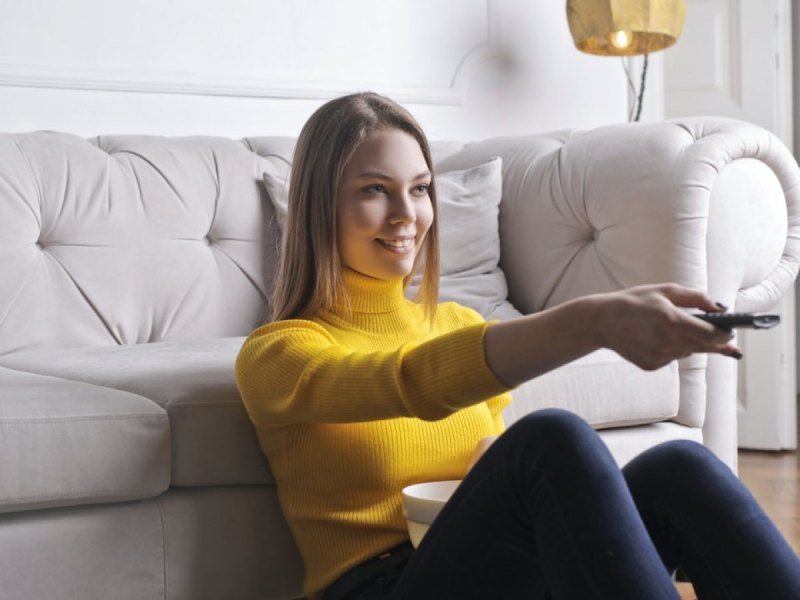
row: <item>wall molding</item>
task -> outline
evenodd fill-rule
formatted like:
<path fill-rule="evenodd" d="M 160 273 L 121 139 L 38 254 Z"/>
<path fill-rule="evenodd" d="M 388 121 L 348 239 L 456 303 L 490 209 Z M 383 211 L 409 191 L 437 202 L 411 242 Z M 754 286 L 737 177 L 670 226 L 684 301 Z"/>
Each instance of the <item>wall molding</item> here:
<path fill-rule="evenodd" d="M 281 25 L 306 18 L 307 0 L 303 3 L 283 3 L 278 0 L 268 0 L 228 19 L 228 9 L 208 0 L 201 0 L 195 8 L 193 0 L 183 0 L 163 6 L 158 0 L 145 0 L 139 9 L 128 12 L 129 27 L 122 27 L 115 21 L 96 39 L 91 32 L 114 15 L 102 0 L 87 0 L 86 14 L 98 14 L 95 21 L 79 19 L 65 6 L 42 20 L 41 9 L 30 5 L 13 12 L 8 22 L 0 24 L 5 44 L 0 61 L 0 86 L 113 92 L 267 99 L 326 100 L 352 91 L 371 90 L 386 94 L 403 103 L 458 106 L 464 104 L 463 89 L 457 84 L 458 74 L 480 46 L 486 45 L 499 35 L 498 0 L 444 0 L 431 7 L 423 0 L 391 0 L 369 11 L 370 0 L 349 0 L 322 6 L 301 34 Z M 43 48 L 22 31 L 41 31 L 53 44 Z M 140 28 L 153 27 L 146 51 L 139 52 Z M 185 8 L 191 5 L 196 18 L 193 27 L 185 26 Z M 407 22 L 413 24 L 418 14 L 426 14 L 416 27 L 391 28 Z M 219 18 L 226 18 L 226 28 L 218 32 Z M 385 38 L 389 31 L 395 39 L 388 45 Z M 210 44 L 207 39 L 211 32 L 219 33 Z M 158 15 L 158 27 L 153 25 L 152 16 Z M 109 56 L 101 49 L 109 45 Z"/>
<path fill-rule="evenodd" d="M 402 103 L 444 105 L 463 105 L 462 95 L 454 84 L 429 87 L 409 85 L 390 85 L 361 81 L 326 82 L 322 81 L 297 83 L 290 81 L 202 75 L 194 73 L 168 73 L 156 71 L 139 71 L 116 69 L 82 68 L 0 62 L 0 86 L 47 88 L 76 90 L 234 97 L 246 98 L 327 100 L 352 91 L 371 90 L 385 94 Z"/>
<path fill-rule="evenodd" d="M 409 85 L 390 85 L 361 81 L 344 81 L 334 82 L 316 81 L 299 83 L 290 81 L 202 75 L 194 73 L 174 73 L 112 69 L 65 67 L 46 65 L 0 62 L 0 86 L 26 87 L 115 92 L 237 97 L 246 98 L 327 100 L 352 91 L 371 90 L 388 95 L 401 103 L 445 105 L 463 105 L 462 95 L 454 84 L 430 87 Z"/>

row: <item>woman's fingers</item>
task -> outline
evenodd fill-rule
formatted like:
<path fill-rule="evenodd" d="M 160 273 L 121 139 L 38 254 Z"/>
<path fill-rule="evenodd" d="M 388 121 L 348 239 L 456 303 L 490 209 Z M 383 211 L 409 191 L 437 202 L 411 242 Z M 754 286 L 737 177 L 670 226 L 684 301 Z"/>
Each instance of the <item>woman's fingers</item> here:
<path fill-rule="evenodd" d="M 734 337 L 732 332 L 725 330 L 721 330 L 718 332 L 714 332 L 712 336 L 705 340 L 699 340 L 696 338 L 686 338 L 681 345 L 690 348 L 692 353 L 697 353 L 701 352 L 710 353 L 717 353 L 737 358 L 741 358 L 741 350 L 733 341 Z"/>
<path fill-rule="evenodd" d="M 684 313 L 680 318 L 679 326 L 682 334 L 706 347 L 723 345 L 734 339 L 734 334 L 732 330 L 717 327 L 689 314 Z"/>
<path fill-rule="evenodd" d="M 737 358 L 741 358 L 741 351 L 733 342 L 733 335 L 731 331 L 716 327 L 690 314 L 685 308 L 694 308 L 709 312 L 719 312 L 726 308 L 713 301 L 704 293 L 673 284 L 634 287 L 617 296 L 620 301 L 613 313 L 617 326 L 608 337 L 610 347 L 642 368 L 649 370 L 659 368 L 676 359 L 683 358 L 694 353 L 716 353 Z"/>
<path fill-rule="evenodd" d="M 684 308 L 696 308 L 705 312 L 723 312 L 727 310 L 726 306 L 711 299 L 708 295 L 703 292 L 675 284 L 665 284 L 660 286 L 661 293 L 677 306 Z"/>
<path fill-rule="evenodd" d="M 675 327 L 679 329 L 681 334 L 700 344 L 694 351 L 718 351 L 724 347 L 734 338 L 733 331 L 717 327 L 698 318 L 683 310 L 673 311 L 666 307 L 670 314 L 667 319 L 673 322 Z M 673 305 L 682 309 L 687 308 L 694 308 L 709 312 L 723 312 L 728 309 L 723 305 L 712 300 L 709 296 L 702 292 L 674 284 L 657 285 L 657 291 Z M 732 345 L 727 349 L 733 352 L 738 349 Z"/>

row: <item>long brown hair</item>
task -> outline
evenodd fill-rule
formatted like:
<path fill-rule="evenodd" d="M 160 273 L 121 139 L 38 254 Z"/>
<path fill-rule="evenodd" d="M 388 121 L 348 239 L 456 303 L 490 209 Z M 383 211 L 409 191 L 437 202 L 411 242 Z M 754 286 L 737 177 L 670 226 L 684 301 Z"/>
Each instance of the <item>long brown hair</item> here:
<path fill-rule="evenodd" d="M 389 98 L 370 92 L 344 96 L 328 102 L 314 112 L 302 129 L 296 145 L 290 177 L 287 220 L 284 229 L 281 258 L 272 299 L 272 321 L 311 316 L 321 309 L 348 302 L 343 285 L 343 269 L 337 242 L 336 202 L 344 168 L 355 151 L 370 134 L 383 128 L 397 128 L 411 135 L 417 140 L 429 170 L 433 175 L 433 167 L 429 145 L 421 128 L 409 113 Z M 406 287 L 422 261 L 424 262 L 421 284 L 417 300 L 423 304 L 428 319 L 432 321 L 438 299 L 439 262 L 438 217 L 435 184 L 432 178 L 429 192 L 434 218 L 411 272 L 403 281 Z"/>

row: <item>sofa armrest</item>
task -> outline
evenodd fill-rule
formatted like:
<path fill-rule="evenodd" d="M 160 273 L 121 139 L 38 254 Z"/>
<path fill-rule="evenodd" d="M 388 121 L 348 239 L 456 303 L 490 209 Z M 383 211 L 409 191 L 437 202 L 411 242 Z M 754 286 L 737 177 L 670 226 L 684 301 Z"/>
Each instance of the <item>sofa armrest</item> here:
<path fill-rule="evenodd" d="M 764 310 L 777 302 L 796 278 L 800 256 L 800 190 L 797 164 L 789 151 L 776 137 L 760 127 L 739 121 L 704 117 L 649 124 L 618 124 L 585 132 L 567 131 L 535 136 L 497 138 L 474 144 L 461 153 L 460 167 L 496 156 L 503 156 L 503 200 L 500 208 L 501 264 L 508 279 L 510 300 L 522 312 L 531 313 L 578 296 L 659 281 L 672 281 L 726 295 L 725 300 L 738 310 Z M 740 171 L 737 183 L 747 183 L 746 187 L 727 186 L 723 193 L 712 194 L 731 164 Z"/>
<path fill-rule="evenodd" d="M 797 163 L 782 143 L 766 130 L 743 122 L 719 118 L 690 118 L 651 124 L 619 124 L 584 132 L 560 132 L 545 136 L 498 138 L 469 146 L 473 158 L 502 155 L 504 167 L 503 200 L 500 207 L 501 264 L 508 281 L 510 301 L 523 313 L 531 313 L 585 294 L 616 290 L 638 284 L 670 281 L 707 291 L 712 297 L 739 311 L 764 310 L 776 303 L 794 281 L 800 259 L 800 189 Z M 735 366 L 707 368 L 706 356 L 696 355 L 681 361 L 681 404 L 676 421 L 693 426 L 704 424 L 705 443 L 730 464 L 735 464 Z"/>

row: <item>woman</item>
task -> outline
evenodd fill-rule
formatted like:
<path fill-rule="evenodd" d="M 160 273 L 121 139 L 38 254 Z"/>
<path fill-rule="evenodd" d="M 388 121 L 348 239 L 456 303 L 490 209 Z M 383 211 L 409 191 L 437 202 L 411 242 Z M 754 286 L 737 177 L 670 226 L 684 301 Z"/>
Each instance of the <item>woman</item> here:
<path fill-rule="evenodd" d="M 312 115 L 298 139 L 291 176 L 289 209 L 271 322 L 251 334 L 237 359 L 237 383 L 277 482 L 282 508 L 305 561 L 307 595 L 327 599 L 477 598 L 637 599 L 678 598 L 670 574 L 679 566 L 690 576 L 701 598 L 800 598 L 800 562 L 735 476 L 700 445 L 675 441 L 645 452 L 620 471 L 593 430 L 575 415 L 555 410 L 537 411 L 505 431 L 501 415 L 512 387 L 604 346 L 644 368 L 654 369 L 697 351 L 742 358 L 729 333 L 689 315 L 679 307 L 713 311 L 725 310 L 702 293 L 674 285 L 654 285 L 586 297 L 513 321 L 487 324 L 477 313 L 453 303 L 437 305 L 438 255 L 436 196 L 429 145 L 412 116 L 388 99 L 367 92 L 332 100 Z M 465 479 L 413 553 L 401 511 L 400 489 L 417 482 Z M 419 303 L 404 300 L 403 289 L 419 264 L 424 264 Z"/>

